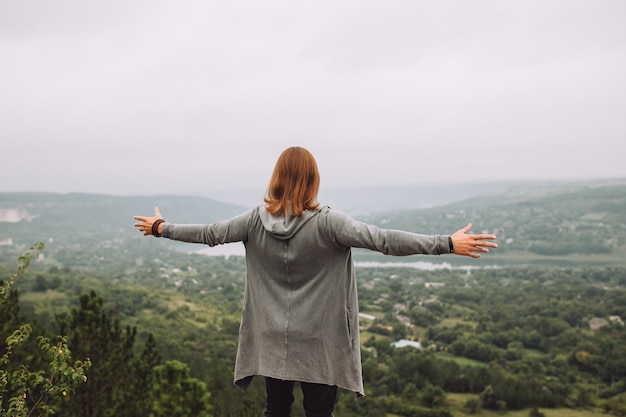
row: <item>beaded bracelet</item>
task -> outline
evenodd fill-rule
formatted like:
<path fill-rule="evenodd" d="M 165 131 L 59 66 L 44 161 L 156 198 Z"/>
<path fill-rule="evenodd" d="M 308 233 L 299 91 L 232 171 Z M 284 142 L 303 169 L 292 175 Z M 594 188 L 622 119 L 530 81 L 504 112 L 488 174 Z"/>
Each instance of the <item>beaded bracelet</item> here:
<path fill-rule="evenodd" d="M 162 219 L 156 219 L 152 225 L 152 235 L 156 237 L 162 237 L 162 234 L 159 234 L 158 231 L 158 227 L 160 224 L 166 222 Z"/>

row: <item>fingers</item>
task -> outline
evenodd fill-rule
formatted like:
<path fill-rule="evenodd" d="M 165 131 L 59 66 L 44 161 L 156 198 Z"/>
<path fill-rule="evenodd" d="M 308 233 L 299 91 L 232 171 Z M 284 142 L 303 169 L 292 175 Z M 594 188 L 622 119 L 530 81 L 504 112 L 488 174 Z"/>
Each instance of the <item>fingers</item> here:
<path fill-rule="evenodd" d="M 469 251 L 468 255 L 474 258 L 479 258 L 481 257 L 480 253 L 488 253 L 490 252 L 489 248 L 496 248 L 499 246 L 494 242 L 481 241 L 480 239 L 476 239 L 473 245 L 472 244 L 473 248 Z M 492 237 L 490 238 L 496 238 Z"/>
<path fill-rule="evenodd" d="M 163 218 L 158 207 L 155 207 L 154 210 L 154 217 L 144 216 L 134 216 L 134 219 L 137 220 L 144 222 L 150 221 L 154 219 L 161 219 Z"/>
<path fill-rule="evenodd" d="M 469 251 L 469 256 L 476 258 L 478 258 L 482 255 L 479 254 L 482 253 L 488 253 L 490 252 L 489 249 L 481 246 L 476 246 Z M 480 253 L 476 253 L 479 252 L 481 252 Z"/>
<path fill-rule="evenodd" d="M 140 232 L 143 232 L 144 235 L 148 235 L 151 234 L 151 229 L 148 225 L 148 224 L 144 222 L 145 223 L 135 223 L 133 226 L 139 229 Z"/>
<path fill-rule="evenodd" d="M 497 248 L 498 246 L 498 244 L 494 242 L 489 241 L 478 238 L 475 238 L 475 240 L 474 244 L 477 245 L 489 247 L 493 248 Z M 494 239 L 489 239 L 492 240 Z"/>
<path fill-rule="evenodd" d="M 478 235 L 472 235 L 475 239 L 480 240 L 495 240 L 498 238 L 494 235 L 491 235 L 482 234 Z"/>
<path fill-rule="evenodd" d="M 498 247 L 497 243 L 490 241 L 498 239 L 495 235 L 483 234 L 478 234 L 476 235 L 469 235 L 474 241 L 475 246 L 476 245 L 485 246 L 493 248 L 497 248 Z"/>
<path fill-rule="evenodd" d="M 474 250 L 487 253 L 489 252 L 489 248 L 498 248 L 498 247 L 497 243 L 493 242 L 483 241 L 477 239 L 473 244 L 472 246 L 475 247 L 471 250 Z"/>
<path fill-rule="evenodd" d="M 144 236 L 148 236 L 152 234 L 151 228 L 154 221 L 156 217 L 137 216 L 133 218 L 139 222 L 133 224 L 134 227 L 138 228 L 139 231 L 143 233 Z M 160 213 L 158 212 L 158 208 L 155 208 L 155 214 L 159 219 Z"/>

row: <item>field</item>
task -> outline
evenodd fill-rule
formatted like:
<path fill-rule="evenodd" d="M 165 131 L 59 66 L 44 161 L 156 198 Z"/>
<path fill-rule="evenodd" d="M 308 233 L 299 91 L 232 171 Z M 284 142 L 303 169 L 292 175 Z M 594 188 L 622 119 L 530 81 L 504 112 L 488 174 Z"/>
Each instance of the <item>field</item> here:
<path fill-rule="evenodd" d="M 450 410 L 454 417 L 460 417 L 470 416 L 477 417 L 528 417 L 531 410 L 527 409 L 523 410 L 508 411 L 504 413 L 495 411 L 483 410 L 473 414 L 468 413 L 463 407 L 467 400 L 473 396 L 469 394 L 448 394 L 447 398 L 450 406 Z M 542 408 L 538 410 L 547 417 L 596 417 L 607 414 L 598 409 L 594 409 L 582 410 L 565 408 L 555 409 L 548 409 Z"/>

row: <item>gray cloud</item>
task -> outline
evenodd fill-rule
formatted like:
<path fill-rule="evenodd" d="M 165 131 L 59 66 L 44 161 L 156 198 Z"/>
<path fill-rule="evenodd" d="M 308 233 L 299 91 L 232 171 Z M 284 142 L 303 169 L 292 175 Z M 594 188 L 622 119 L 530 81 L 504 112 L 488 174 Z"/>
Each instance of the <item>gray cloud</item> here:
<path fill-rule="evenodd" d="M 1 190 L 93 191 L 116 194 L 168 192 L 192 193 L 234 188 L 264 188 L 277 155 L 288 145 L 306 146 L 317 156 L 325 186 L 401 185 L 497 179 L 548 179 L 626 176 L 626 165 L 620 159 L 624 152 L 626 97 L 626 26 L 622 24 L 626 5 L 623 1 L 358 1 L 182 2 L 115 1 L 105 2 L 26 0 L 0 3 L 0 84 Z"/>

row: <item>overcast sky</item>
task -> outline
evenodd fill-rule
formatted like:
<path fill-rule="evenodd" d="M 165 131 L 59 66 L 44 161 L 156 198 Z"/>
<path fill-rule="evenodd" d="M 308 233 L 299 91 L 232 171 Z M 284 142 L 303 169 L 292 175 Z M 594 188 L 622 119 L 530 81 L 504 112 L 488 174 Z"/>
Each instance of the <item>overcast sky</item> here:
<path fill-rule="evenodd" d="M 210 195 L 213 190 L 265 188 L 277 157 L 284 148 L 294 145 L 304 146 L 315 154 L 322 174 L 322 187 L 393 186 L 518 179 L 626 178 L 626 0 L 421 1 L 417 0 L 262 1 L 0 0 L 0 191 L 94 192 L 120 195 L 167 193 Z"/>

